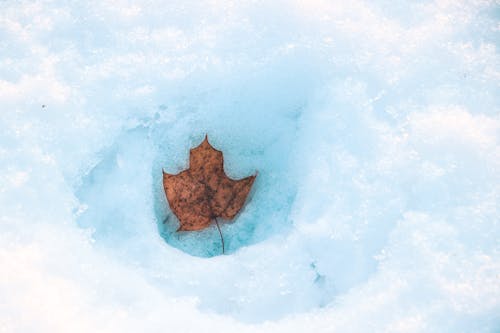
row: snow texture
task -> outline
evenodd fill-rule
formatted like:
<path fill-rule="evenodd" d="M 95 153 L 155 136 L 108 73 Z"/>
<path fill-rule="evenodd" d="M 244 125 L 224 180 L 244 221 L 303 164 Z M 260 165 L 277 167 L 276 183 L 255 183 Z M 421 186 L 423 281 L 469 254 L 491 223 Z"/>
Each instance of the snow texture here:
<path fill-rule="evenodd" d="M 500 332 L 500 226 L 498 209 L 500 188 L 500 19 L 498 2 L 477 0 L 369 1 L 216 1 L 0 1 L 0 332 Z M 216 227 L 197 233 L 174 233 L 177 225 L 168 208 L 161 183 L 162 169 L 173 173 L 187 168 L 189 149 L 199 144 L 207 132 L 213 145 L 224 152 L 226 173 L 235 179 L 259 172 L 250 200 L 235 222 L 222 224 L 227 253 L 223 256 Z"/>

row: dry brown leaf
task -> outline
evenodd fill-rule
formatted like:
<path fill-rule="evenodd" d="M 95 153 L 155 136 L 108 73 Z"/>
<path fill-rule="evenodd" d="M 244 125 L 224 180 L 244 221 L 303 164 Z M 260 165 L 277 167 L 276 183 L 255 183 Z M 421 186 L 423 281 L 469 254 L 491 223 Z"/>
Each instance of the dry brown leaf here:
<path fill-rule="evenodd" d="M 238 180 L 233 180 L 225 174 L 223 166 L 223 153 L 210 145 L 207 135 L 203 142 L 198 146 L 190 150 L 189 168 L 175 175 L 163 172 L 163 183 L 166 196 L 172 211 L 177 217 L 180 223 L 179 231 L 191 231 L 200 230 L 208 227 L 215 218 L 216 224 L 218 216 L 228 221 L 233 219 L 242 208 L 254 182 L 256 175 L 251 176 Z"/>

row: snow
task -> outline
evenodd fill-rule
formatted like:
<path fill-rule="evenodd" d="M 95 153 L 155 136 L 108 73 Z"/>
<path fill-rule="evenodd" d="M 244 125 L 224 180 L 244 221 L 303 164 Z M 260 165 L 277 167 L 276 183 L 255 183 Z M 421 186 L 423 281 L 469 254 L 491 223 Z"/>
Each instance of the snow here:
<path fill-rule="evenodd" d="M 225 1 L 132 2 L 118 0 L 75 2 L 41 1 L 2 1 L 0 9 L 0 332 L 165 332 L 491 332 L 500 330 L 500 226 L 498 210 L 500 179 L 500 71 L 498 9 L 494 1 Z M 214 146 L 224 152 L 226 173 L 235 179 L 259 172 L 247 206 L 234 223 L 222 225 L 227 253 L 223 256 L 216 227 L 198 233 L 175 233 L 176 221 L 170 217 L 161 182 L 161 171 L 177 172 L 187 167 L 189 149 L 199 144 L 206 133 Z"/>

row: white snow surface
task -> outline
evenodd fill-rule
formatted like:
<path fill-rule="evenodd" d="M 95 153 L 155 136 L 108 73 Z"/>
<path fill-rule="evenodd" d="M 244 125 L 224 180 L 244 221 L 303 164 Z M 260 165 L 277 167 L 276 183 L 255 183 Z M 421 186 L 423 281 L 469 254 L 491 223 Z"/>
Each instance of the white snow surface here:
<path fill-rule="evenodd" d="M 500 187 L 500 4 L 496 1 L 467 0 L 405 1 L 370 0 L 244 1 L 28 1 L 0 0 L 0 332 L 500 332 L 500 225 L 498 212 Z M 171 215 L 161 185 L 161 171 L 177 172 L 187 167 L 189 149 L 199 144 L 206 133 L 214 147 L 224 151 L 226 173 L 237 179 L 259 172 L 248 204 L 234 223 L 222 224 L 228 253 L 222 255 L 216 227 L 197 233 L 175 233 L 176 221 Z"/>

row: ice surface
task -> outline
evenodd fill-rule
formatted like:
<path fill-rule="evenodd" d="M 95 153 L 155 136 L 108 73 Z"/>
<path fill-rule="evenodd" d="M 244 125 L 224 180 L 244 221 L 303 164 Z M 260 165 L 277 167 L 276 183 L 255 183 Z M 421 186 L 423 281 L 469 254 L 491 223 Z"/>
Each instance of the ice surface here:
<path fill-rule="evenodd" d="M 500 224 L 498 216 L 500 151 L 500 74 L 498 6 L 494 1 L 221 1 L 131 2 L 119 0 L 82 2 L 2 1 L 0 9 L 0 332 L 115 332 L 496 332 L 500 330 Z M 189 149 L 199 143 L 207 132 L 213 145 L 224 152 L 226 172 L 235 179 L 259 172 L 250 201 L 236 221 L 222 227 L 229 253 L 222 256 L 216 228 L 199 233 L 174 234 L 175 219 L 162 223 L 169 214 L 161 183 L 161 169 L 174 173 L 187 167 Z"/>

